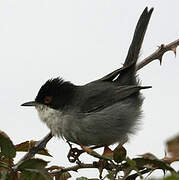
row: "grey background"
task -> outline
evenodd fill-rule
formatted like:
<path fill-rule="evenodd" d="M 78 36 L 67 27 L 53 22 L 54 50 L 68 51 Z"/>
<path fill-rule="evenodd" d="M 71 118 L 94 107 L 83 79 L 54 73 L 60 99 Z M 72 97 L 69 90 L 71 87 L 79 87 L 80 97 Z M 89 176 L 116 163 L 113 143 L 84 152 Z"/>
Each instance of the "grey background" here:
<path fill-rule="evenodd" d="M 136 1 L 102 0 L 67 0 L 63 1 L 55 0 L 33 0 L 29 1 L 25 0 L 0 0 L 0 77 L 1 123 L 0 129 L 6 132 L 11 138 L 15 144 L 28 140 L 37 140 L 46 135 L 49 131 L 45 125 L 40 121 L 34 108 L 28 108 L 20 107 L 20 104 L 34 99 L 40 87 L 47 79 L 59 76 L 76 84 L 83 84 L 101 77 L 121 66 L 124 61 L 137 21 L 143 9 L 147 6 L 155 8 L 146 35 L 141 53 L 140 60 L 154 52 L 157 48 L 157 46 L 178 39 L 179 35 L 178 10 L 179 4 L 178 0 L 169 1 L 141 0 Z M 128 149 L 128 155 L 132 157 L 136 155 L 151 152 L 162 158 L 164 155 L 164 144 L 167 139 L 177 134 L 179 129 L 178 117 L 179 103 L 179 57 L 174 58 L 173 52 L 168 52 L 164 55 L 162 67 L 157 60 L 140 70 L 139 74 L 143 85 L 153 85 L 152 89 L 142 91 L 146 98 L 144 105 L 144 116 L 141 123 L 141 128 L 135 136 L 131 137 L 130 142 L 124 146 Z M 47 147 L 54 158 L 48 158 L 52 163 L 62 166 L 71 166 L 66 157 L 69 147 L 64 141 L 54 138 L 49 143 Z M 92 170 L 82 170 L 78 173 L 72 173 L 76 176 L 85 175 L 89 177 L 96 177 L 97 171 Z M 86 162 L 92 162 L 86 154 L 82 160 Z M 22 155 L 20 154 L 17 159 Z"/>

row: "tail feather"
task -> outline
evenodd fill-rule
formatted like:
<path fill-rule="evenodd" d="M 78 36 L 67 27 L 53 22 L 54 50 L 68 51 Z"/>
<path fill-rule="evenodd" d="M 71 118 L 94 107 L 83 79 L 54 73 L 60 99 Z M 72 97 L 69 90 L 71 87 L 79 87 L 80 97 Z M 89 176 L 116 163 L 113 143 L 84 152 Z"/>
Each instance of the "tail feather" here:
<path fill-rule="evenodd" d="M 116 80 L 115 81 L 119 83 L 121 84 L 119 85 L 132 85 L 136 84 L 136 79 L 135 75 L 136 71 L 136 64 L 140 51 L 144 37 L 146 31 L 151 15 L 153 11 L 153 8 L 151 8 L 148 12 L 148 8 L 146 7 L 140 17 L 137 24 L 134 34 L 132 42 L 129 48 L 128 53 L 123 66 L 124 70 L 120 72 L 120 74 Z"/>

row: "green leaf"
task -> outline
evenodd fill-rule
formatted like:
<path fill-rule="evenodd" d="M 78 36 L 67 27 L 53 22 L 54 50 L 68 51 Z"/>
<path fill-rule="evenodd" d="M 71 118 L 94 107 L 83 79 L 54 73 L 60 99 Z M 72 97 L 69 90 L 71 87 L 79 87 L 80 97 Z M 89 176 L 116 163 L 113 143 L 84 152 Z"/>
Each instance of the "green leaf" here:
<path fill-rule="evenodd" d="M 169 176 L 164 179 L 165 180 L 179 180 L 179 174 L 176 174 Z"/>
<path fill-rule="evenodd" d="M 126 161 L 129 166 L 126 170 L 127 173 L 130 173 L 132 171 L 130 170 L 135 170 L 137 172 L 141 179 L 143 179 L 142 175 L 140 174 L 142 173 L 140 173 L 135 160 L 133 158 L 132 160 L 128 157 L 127 156 Z"/>
<path fill-rule="evenodd" d="M 136 163 L 136 166 L 140 168 L 141 167 L 145 167 L 146 165 L 149 166 L 150 164 L 151 168 L 161 169 L 164 170 L 168 170 L 172 172 L 176 172 L 175 171 L 170 165 L 163 161 L 158 159 L 152 159 L 154 160 L 143 158 L 135 158 L 133 159 Z"/>
<path fill-rule="evenodd" d="M 48 162 L 45 161 L 41 159 L 31 159 L 27 160 L 21 163 L 17 168 L 19 170 L 34 169 L 42 169 L 46 167 L 48 163 Z"/>
<path fill-rule="evenodd" d="M 5 162 L 0 161 L 0 167 L 4 168 L 9 169 L 9 168 L 8 164 L 4 163 Z"/>
<path fill-rule="evenodd" d="M 179 174 L 174 174 L 169 176 L 168 176 L 164 178 L 152 178 L 149 180 L 179 180 Z"/>
<path fill-rule="evenodd" d="M 23 170 L 20 177 L 20 180 L 34 180 L 32 179 L 37 180 L 53 180 L 53 179 L 48 173 L 44 168 L 44 170 L 42 169 L 25 169 L 27 170 Z"/>
<path fill-rule="evenodd" d="M 55 175 L 55 180 L 66 180 L 70 178 L 71 176 L 72 175 L 68 172 L 63 172 L 65 173 L 62 173 Z"/>
<path fill-rule="evenodd" d="M 135 160 L 133 160 L 128 157 L 126 159 L 127 164 L 128 164 L 132 167 L 136 167 L 136 163 Z"/>
<path fill-rule="evenodd" d="M 52 166 L 51 166 L 47 168 L 49 170 L 47 171 L 59 170 L 65 167 L 54 165 Z"/>
<path fill-rule="evenodd" d="M 0 180 L 13 180 L 13 178 L 11 174 L 10 173 L 1 171 L 0 174 Z"/>
<path fill-rule="evenodd" d="M 113 154 L 113 158 L 115 162 L 119 163 L 123 161 L 126 157 L 127 151 L 126 153 L 126 149 L 122 146 L 118 146 L 114 149 Z"/>
<path fill-rule="evenodd" d="M 114 180 L 115 178 L 116 172 L 114 171 L 109 171 L 108 169 L 108 174 L 105 176 L 110 180 Z"/>
<path fill-rule="evenodd" d="M 14 158 L 16 155 L 16 151 L 15 147 L 10 139 L 4 132 L 0 131 L 0 150 L 1 150 L 0 154 L 6 157 L 7 158 Z"/>
<path fill-rule="evenodd" d="M 80 178 L 76 178 L 76 180 L 88 180 L 88 178 L 84 177 L 78 177 Z"/>
<path fill-rule="evenodd" d="M 78 177 L 80 178 L 76 178 L 76 180 L 100 180 L 97 178 L 89 178 L 91 179 L 84 177 Z"/>

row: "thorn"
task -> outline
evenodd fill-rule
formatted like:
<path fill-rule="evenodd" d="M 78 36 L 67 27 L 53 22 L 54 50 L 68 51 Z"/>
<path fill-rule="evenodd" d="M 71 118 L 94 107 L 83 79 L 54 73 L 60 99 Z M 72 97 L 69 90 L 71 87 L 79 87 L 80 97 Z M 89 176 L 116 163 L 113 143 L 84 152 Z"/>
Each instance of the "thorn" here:
<path fill-rule="evenodd" d="M 174 47 L 170 49 L 172 50 L 170 51 L 173 51 L 175 55 L 176 58 L 176 47 Z"/>
<path fill-rule="evenodd" d="M 166 46 L 163 44 L 159 45 L 161 46 L 156 46 L 160 49 L 162 49 Z"/>
<path fill-rule="evenodd" d="M 166 46 L 163 44 L 161 44 L 161 48 L 164 48 Z"/>
<path fill-rule="evenodd" d="M 160 62 L 160 65 L 162 65 L 162 59 L 163 55 L 162 55 L 158 58 Z"/>
<path fill-rule="evenodd" d="M 165 148 L 164 152 L 165 158 L 167 155 L 167 150 Z"/>

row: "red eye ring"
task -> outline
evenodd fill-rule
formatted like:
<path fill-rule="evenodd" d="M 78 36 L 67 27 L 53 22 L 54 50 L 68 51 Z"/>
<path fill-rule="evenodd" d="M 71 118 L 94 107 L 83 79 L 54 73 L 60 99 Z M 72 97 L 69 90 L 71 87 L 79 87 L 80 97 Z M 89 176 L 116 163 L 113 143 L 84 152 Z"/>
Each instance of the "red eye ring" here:
<path fill-rule="evenodd" d="M 50 104 L 52 100 L 52 97 L 50 96 L 45 96 L 44 101 L 45 104 Z"/>

